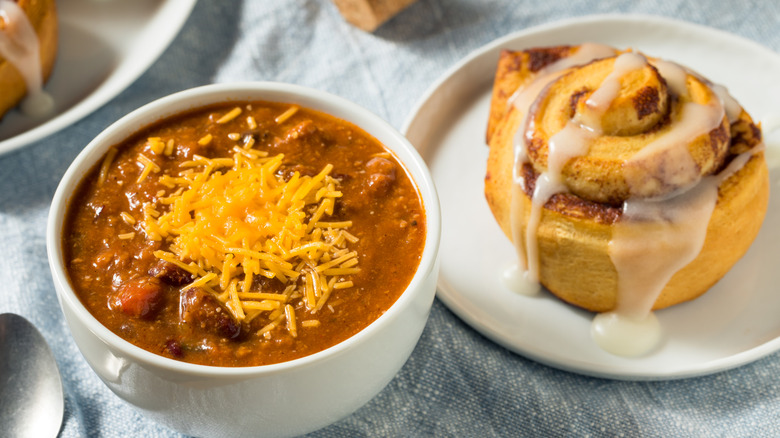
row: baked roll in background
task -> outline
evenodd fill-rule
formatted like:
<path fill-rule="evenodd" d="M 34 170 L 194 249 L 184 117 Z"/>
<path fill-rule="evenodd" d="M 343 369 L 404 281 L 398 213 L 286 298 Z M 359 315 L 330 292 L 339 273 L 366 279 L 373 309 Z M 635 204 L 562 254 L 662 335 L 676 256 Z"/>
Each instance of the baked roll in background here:
<path fill-rule="evenodd" d="M 40 71 L 41 76 L 37 79 L 33 78 L 28 80 L 44 82 L 48 79 L 54 66 L 56 56 L 58 40 L 58 24 L 55 0 L 2 0 L 0 4 L 0 118 L 10 109 L 19 104 L 28 92 L 28 85 L 22 72 L 31 68 L 27 66 L 21 66 L 4 56 L 4 50 L 24 51 L 31 50 L 32 46 L 36 42 L 24 37 L 19 28 L 25 24 L 12 22 L 14 15 L 8 9 L 15 4 L 23 11 L 35 33 L 39 49 Z M 1 46 L 12 46 L 5 49 Z"/>

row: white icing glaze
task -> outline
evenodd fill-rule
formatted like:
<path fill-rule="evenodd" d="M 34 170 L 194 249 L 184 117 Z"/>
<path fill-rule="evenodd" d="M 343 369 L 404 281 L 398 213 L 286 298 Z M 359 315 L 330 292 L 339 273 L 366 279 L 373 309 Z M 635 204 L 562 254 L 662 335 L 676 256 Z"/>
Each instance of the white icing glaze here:
<path fill-rule="evenodd" d="M 653 60 L 652 64 L 655 66 L 659 73 L 665 80 L 670 91 L 677 96 L 687 94 L 687 74 L 684 68 L 673 62 L 662 60 Z"/>
<path fill-rule="evenodd" d="M 529 279 L 526 271 L 516 264 L 513 264 L 505 268 L 502 274 L 502 279 L 504 284 L 509 290 L 522 295 L 532 296 L 537 294 L 541 291 L 541 287 L 539 283 Z"/>
<path fill-rule="evenodd" d="M 701 81 L 705 83 L 719 99 L 727 117 L 731 124 L 738 119 L 742 111 L 742 107 L 734 97 L 730 94 L 725 86 L 713 83 L 708 79 L 689 69 L 673 62 L 661 60 L 654 60 L 652 63 L 666 80 L 674 94 L 680 95 L 685 94 L 687 79 L 687 75 L 693 75 Z"/>
<path fill-rule="evenodd" d="M 613 227 L 613 234 L 609 246 L 609 254 L 618 274 L 618 299 L 616 312 L 638 318 L 643 318 L 649 313 L 661 291 L 676 272 L 692 261 L 699 253 L 703 245 L 708 223 L 717 200 L 718 183 L 714 177 L 707 177 L 688 191 L 672 198 L 661 200 L 633 200 L 625 202 L 622 218 Z"/>
<path fill-rule="evenodd" d="M 515 106 L 523 115 L 523 120 L 514 138 L 513 187 L 511 197 L 510 218 L 513 240 L 517 249 L 519 269 L 525 271 L 525 277 L 530 281 L 538 283 L 538 269 L 536 237 L 536 232 L 526 231 L 526 236 L 533 234 L 533 245 L 526 242 L 526 248 L 533 248 L 534 257 L 529 257 L 522 249 L 521 239 L 523 238 L 520 219 L 524 214 L 522 198 L 525 187 L 525 181 L 522 175 L 522 167 L 528 160 L 524 134 L 529 128 L 529 114 L 531 108 L 538 97 L 547 86 L 562 75 L 568 68 L 589 63 L 595 60 L 616 55 L 615 49 L 606 45 L 591 43 L 584 43 L 573 55 L 561 59 L 543 68 L 532 82 L 518 89 L 509 99 L 508 103 Z M 533 263 L 533 268 L 529 270 L 529 263 Z M 541 190 L 538 181 L 536 190 Z M 527 230 L 533 229 L 529 224 Z"/>
<path fill-rule="evenodd" d="M 661 328 L 651 310 L 656 300 L 672 276 L 696 258 L 702 249 L 705 240 L 707 228 L 718 198 L 718 189 L 721 183 L 744 166 L 753 154 L 760 152 L 763 148 L 759 146 L 748 152 L 738 155 L 717 175 L 705 177 L 690 190 L 668 199 L 632 201 L 625 203 L 622 219 L 614 226 L 613 237 L 609 244 L 609 254 L 618 273 L 618 302 L 615 311 L 597 315 L 592 322 L 591 333 L 593 338 L 601 348 L 615 355 L 629 357 L 641 356 L 651 351 L 661 339 Z"/>
<path fill-rule="evenodd" d="M 583 43 L 575 53 L 568 57 L 563 58 L 547 66 L 540 70 L 537 77 L 530 83 L 519 88 L 508 100 L 508 105 L 514 105 L 523 115 L 521 127 L 514 139 L 514 147 L 515 159 L 513 173 L 516 182 L 522 178 L 521 166 L 527 161 L 527 153 L 523 133 L 528 131 L 529 116 L 530 110 L 537 98 L 548 85 L 565 73 L 566 69 L 576 66 L 586 64 L 598 59 L 614 56 L 616 52 L 614 48 L 604 45 L 592 43 Z"/>
<path fill-rule="evenodd" d="M 711 178 L 716 178 L 716 184 L 719 185 L 738 171 L 744 166 L 753 155 L 766 151 L 766 147 L 764 143 L 754 146 L 752 149 L 737 156 L 719 173 Z"/>
<path fill-rule="evenodd" d="M 42 90 L 37 91 L 39 92 L 29 93 L 21 103 L 20 108 L 23 113 L 31 117 L 40 118 L 38 117 L 43 117 L 49 114 L 53 111 L 55 104 L 53 97 L 48 93 Z"/>
<path fill-rule="evenodd" d="M 517 269 L 524 272 L 524 276 L 528 269 L 528 265 L 526 257 L 526 252 L 522 250 L 523 235 L 522 228 L 522 222 L 519 218 L 523 218 L 524 211 L 523 206 L 522 199 L 525 189 L 525 180 L 521 177 L 515 179 L 511 187 L 510 222 L 512 236 L 512 240 L 516 249 L 517 257 Z"/>
<path fill-rule="evenodd" d="M 4 29 L 0 30 L 0 55 L 13 65 L 20 73 L 26 85 L 27 94 L 21 106 L 22 111 L 26 114 L 35 117 L 39 117 L 50 113 L 54 107 L 53 99 L 42 90 L 43 82 L 40 58 L 40 44 L 34 29 L 23 10 L 14 1 L 6 0 L 0 0 L 0 16 L 5 24 Z"/>
<path fill-rule="evenodd" d="M 722 122 L 724 115 L 724 110 L 718 101 L 713 101 L 711 105 L 705 105 L 689 102 L 683 104 L 678 120 L 673 121 L 673 128 L 667 133 L 644 147 L 630 159 L 624 163 L 625 177 L 632 195 L 639 195 L 654 191 L 658 185 L 670 185 L 684 188 L 699 181 L 699 167 L 691 155 L 688 147 L 680 146 L 688 144 L 699 136 L 708 133 L 717 127 Z"/>
<path fill-rule="evenodd" d="M 526 230 L 526 259 L 529 280 L 539 282 L 539 258 L 537 232 L 544 204 L 555 194 L 569 191 L 562 180 L 562 169 L 570 159 L 587 154 L 592 140 L 601 134 L 601 119 L 620 90 L 620 78 L 630 72 L 645 66 L 647 62 L 643 56 L 632 53 L 625 53 L 616 58 L 613 71 L 592 94 L 586 102 L 588 110 L 584 120 L 577 115 L 574 119 L 567 122 L 563 129 L 552 136 L 548 142 L 547 170 L 538 175 L 532 197 L 530 216 Z M 530 120 L 527 127 L 529 134 L 535 128 Z"/>
<path fill-rule="evenodd" d="M 616 58 L 612 72 L 607 76 L 597 90 L 595 90 L 585 102 L 586 111 L 582 113 L 577 113 L 578 121 L 584 125 L 599 133 L 602 133 L 602 118 L 603 116 L 619 93 L 621 84 L 620 79 L 627 74 L 631 72 L 642 68 L 647 65 L 647 60 L 641 55 L 631 52 L 622 54 Z"/>
<path fill-rule="evenodd" d="M 720 101 L 707 105 L 685 103 L 671 130 L 663 136 L 646 146 L 625 163 L 624 168 L 631 170 L 642 169 L 637 172 L 626 172 L 626 179 L 632 193 L 644 193 L 656 185 L 671 185 L 683 188 L 665 199 L 630 199 L 624 203 L 623 214 L 619 222 L 614 225 L 612 238 L 609 244 L 609 255 L 616 269 L 618 281 L 617 304 L 614 318 L 643 322 L 650 317 L 652 308 L 658 297 L 673 275 L 696 258 L 704 244 L 708 224 L 717 201 L 720 178 L 715 176 L 700 178 L 699 168 L 686 145 L 699 136 L 713 130 L 722 122 L 725 110 Z M 653 339 L 660 340 L 660 334 L 643 334 L 644 344 L 635 343 L 609 331 L 624 329 L 625 323 L 604 324 L 603 319 L 596 319 L 592 333 L 600 333 L 599 344 L 609 338 L 607 350 L 614 354 L 634 356 L 646 353 L 654 347 L 648 340 Z M 669 62 L 661 61 L 656 66 L 673 93 L 684 94 L 687 72 L 677 65 Z M 651 323 L 646 329 L 655 331 L 657 326 Z"/>
<path fill-rule="evenodd" d="M 595 60 L 613 56 L 617 53 L 614 48 L 605 45 L 593 43 L 585 43 L 580 46 L 578 50 L 570 56 L 562 58 L 546 66 L 539 71 L 537 77 L 530 83 L 518 89 L 508 100 L 508 104 L 513 105 L 527 115 L 527 111 L 531 106 L 533 102 L 547 85 L 552 82 L 564 73 L 566 69 L 577 66 L 587 64 Z"/>
<path fill-rule="evenodd" d="M 562 168 L 571 158 L 586 154 L 589 148 L 592 139 L 598 134 L 573 121 L 569 121 L 563 129 L 551 137 L 548 142 L 548 169 L 537 177 L 532 197 L 530 217 L 526 230 L 526 243 L 528 274 L 529 280 L 539 282 L 539 261 L 537 233 L 544 204 L 556 193 L 566 192 L 567 188 L 562 179 Z"/>
<path fill-rule="evenodd" d="M 742 111 L 742 107 L 732 95 L 730 94 L 725 86 L 718 84 L 710 84 L 710 87 L 720 100 L 725 110 L 726 115 L 730 123 L 735 122 L 739 117 Z"/>
<path fill-rule="evenodd" d="M 600 348 L 617 356 L 628 357 L 637 357 L 645 354 L 657 346 L 660 342 L 662 333 L 660 324 L 655 314 L 651 313 L 642 318 L 635 318 L 615 312 L 607 312 L 596 315 L 591 326 L 591 336 Z"/>

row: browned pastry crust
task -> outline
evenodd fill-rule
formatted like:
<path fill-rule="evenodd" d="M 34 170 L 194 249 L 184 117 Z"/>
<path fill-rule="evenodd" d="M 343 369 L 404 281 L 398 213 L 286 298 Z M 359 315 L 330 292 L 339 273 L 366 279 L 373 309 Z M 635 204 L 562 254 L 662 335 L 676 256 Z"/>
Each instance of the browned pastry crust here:
<path fill-rule="evenodd" d="M 622 215 L 622 199 L 590 199 L 571 193 L 559 193 L 551 197 L 542 210 L 540 225 L 538 229 L 540 282 L 555 295 L 569 303 L 596 312 L 614 310 L 617 298 L 617 272 L 610 258 L 608 248 L 615 224 Z M 717 203 L 708 225 L 704 246 L 695 260 L 674 275 L 655 302 L 654 309 L 660 309 L 695 298 L 707 291 L 744 255 L 758 232 L 767 208 L 769 187 L 768 174 L 763 152 L 757 150 L 740 170 L 725 180 L 719 187 Z M 485 180 L 486 199 L 498 223 L 509 239 L 513 238 L 510 210 L 513 190 L 512 171 L 514 160 L 514 140 L 524 116 L 509 100 L 517 88 L 532 81 L 543 67 L 576 51 L 576 45 L 513 52 L 505 50 L 500 56 L 493 91 L 487 136 L 490 149 Z M 722 152 L 714 153 L 714 165 L 703 171 L 703 176 L 714 174 L 724 168 L 736 155 L 761 145 L 761 133 L 748 114 L 743 110 L 739 118 L 730 125 L 725 121 L 726 142 Z M 522 171 L 526 183 L 521 198 L 524 216 L 520 225 L 523 236 L 528 221 L 534 184 L 541 170 L 526 162 Z M 716 131 L 703 140 L 705 149 L 722 140 L 723 134 Z M 523 238 L 518 240 L 519 251 L 525 251 Z M 598 183 L 598 175 L 588 177 Z"/>
<path fill-rule="evenodd" d="M 56 56 L 58 39 L 58 24 L 55 0 L 18 0 L 17 3 L 27 15 L 38 36 L 41 50 L 41 63 L 44 81 L 48 79 L 54 66 Z M 14 66 L 0 55 L 0 118 L 10 109 L 16 106 L 27 93 L 26 85 L 22 77 Z"/>

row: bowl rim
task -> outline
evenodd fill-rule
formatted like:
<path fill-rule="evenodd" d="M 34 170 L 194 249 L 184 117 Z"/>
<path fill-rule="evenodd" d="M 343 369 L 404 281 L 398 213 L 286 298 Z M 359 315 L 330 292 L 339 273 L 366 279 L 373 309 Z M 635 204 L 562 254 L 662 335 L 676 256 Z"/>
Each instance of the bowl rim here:
<path fill-rule="evenodd" d="M 66 305 L 86 327 L 112 350 L 118 350 L 122 356 L 140 363 L 191 376 L 209 376 L 242 377 L 274 374 L 296 368 L 307 367 L 343 354 L 369 338 L 399 316 L 412 302 L 428 274 L 435 269 L 441 238 L 441 216 L 440 205 L 433 179 L 427 166 L 417 150 L 401 133 L 384 120 L 362 106 L 330 93 L 298 85 L 275 82 L 257 81 L 205 85 L 180 91 L 145 104 L 112 123 L 90 141 L 69 166 L 57 186 L 47 218 L 46 243 L 50 268 L 60 306 L 64 313 Z M 109 147 L 117 144 L 150 124 L 191 109 L 231 100 L 238 101 L 260 100 L 298 104 L 350 122 L 377 139 L 380 135 L 386 139 L 379 142 L 394 153 L 416 185 L 426 213 L 426 238 L 418 267 L 409 284 L 395 302 L 379 317 L 354 335 L 330 347 L 307 356 L 274 364 L 240 367 L 226 367 L 189 363 L 161 356 L 138 347 L 109 330 L 91 314 L 76 295 L 64 266 L 62 239 L 64 217 L 74 191 L 87 171 L 97 164 Z"/>

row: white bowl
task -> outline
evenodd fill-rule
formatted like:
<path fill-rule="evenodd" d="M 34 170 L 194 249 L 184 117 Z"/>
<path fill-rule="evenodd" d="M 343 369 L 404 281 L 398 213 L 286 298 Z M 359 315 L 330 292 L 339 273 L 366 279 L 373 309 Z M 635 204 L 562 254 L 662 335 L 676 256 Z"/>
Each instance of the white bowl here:
<path fill-rule="evenodd" d="M 288 84 L 253 82 L 210 85 L 180 92 L 148 104 L 117 121 L 95 138 L 77 157 L 65 174 L 54 195 L 47 226 L 47 244 L 50 266 L 59 301 L 75 342 L 90 366 L 112 391 L 151 418 L 185 434 L 203 436 L 292 436 L 315 430 L 341 419 L 365 404 L 389 383 L 409 357 L 424 328 L 435 292 L 439 264 L 440 218 L 439 202 L 429 171 L 414 147 L 390 125 L 356 104 L 323 92 Z M 73 290 L 64 266 L 62 246 L 63 220 L 70 200 L 83 175 L 98 162 L 110 146 L 117 144 L 142 128 L 165 117 L 208 104 L 231 100 L 260 100 L 293 103 L 333 115 L 359 126 L 394 152 L 411 174 L 420 192 L 427 216 L 427 234 L 420 264 L 409 286 L 387 312 L 354 336 L 326 350 L 292 361 L 271 365 L 239 368 L 206 366 L 181 362 L 153 354 L 129 343 L 107 329 L 88 312 Z"/>

